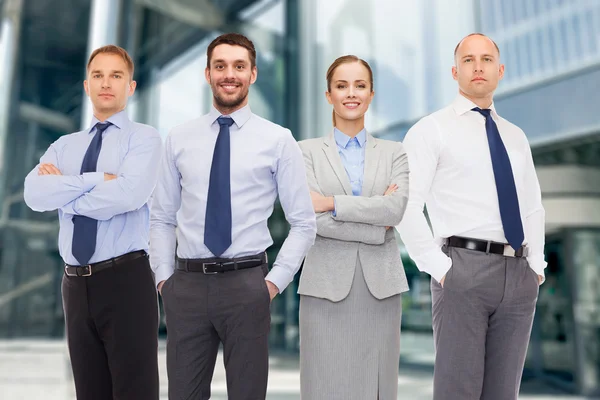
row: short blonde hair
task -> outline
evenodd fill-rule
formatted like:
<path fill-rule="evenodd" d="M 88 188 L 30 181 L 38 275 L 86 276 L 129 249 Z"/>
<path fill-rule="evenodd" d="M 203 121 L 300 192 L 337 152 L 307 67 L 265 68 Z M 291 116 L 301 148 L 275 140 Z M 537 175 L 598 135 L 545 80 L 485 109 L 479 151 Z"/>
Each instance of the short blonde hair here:
<path fill-rule="evenodd" d="M 88 73 L 92 60 L 99 54 L 112 54 L 120 56 L 125 62 L 128 68 L 128 71 L 130 75 L 130 79 L 133 79 L 134 69 L 134 64 L 132 59 L 126 50 L 118 46 L 114 45 L 107 45 L 97 49 L 93 51 L 89 58 L 87 65 L 87 69 Z"/>

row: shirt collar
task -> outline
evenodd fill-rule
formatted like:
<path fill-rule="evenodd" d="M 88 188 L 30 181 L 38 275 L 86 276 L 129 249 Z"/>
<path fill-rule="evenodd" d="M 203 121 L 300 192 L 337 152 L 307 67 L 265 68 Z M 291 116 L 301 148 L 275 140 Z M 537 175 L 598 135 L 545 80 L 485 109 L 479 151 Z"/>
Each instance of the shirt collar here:
<path fill-rule="evenodd" d="M 249 105 L 247 105 L 236 111 L 231 114 L 225 116 L 231 117 L 238 128 L 240 128 L 249 120 L 252 115 L 252 112 Z M 213 106 L 215 105 L 211 105 L 211 108 L 209 112 L 209 120 L 211 125 L 216 122 L 217 118 L 224 115 Z"/>
<path fill-rule="evenodd" d="M 125 110 L 123 110 L 107 118 L 105 122 L 109 122 L 113 125 L 120 129 L 123 129 L 129 123 L 129 119 L 127 114 Z M 91 124 L 87 132 L 91 133 L 96 124 L 100 122 L 94 115 L 91 120 Z"/>
<path fill-rule="evenodd" d="M 457 115 L 462 115 L 470 111 L 474 108 L 478 106 L 470 100 L 459 93 L 453 102 L 452 106 L 455 111 Z M 498 115 L 495 109 L 494 103 L 492 103 L 489 108 L 492 110 L 492 115 L 494 118 L 498 118 Z"/>
<path fill-rule="evenodd" d="M 342 132 L 338 129 L 334 127 L 334 135 L 337 145 L 345 149 L 347 145 L 352 138 Z M 366 141 L 366 130 L 364 127 L 356 136 L 358 142 L 360 147 L 362 148 Z"/>

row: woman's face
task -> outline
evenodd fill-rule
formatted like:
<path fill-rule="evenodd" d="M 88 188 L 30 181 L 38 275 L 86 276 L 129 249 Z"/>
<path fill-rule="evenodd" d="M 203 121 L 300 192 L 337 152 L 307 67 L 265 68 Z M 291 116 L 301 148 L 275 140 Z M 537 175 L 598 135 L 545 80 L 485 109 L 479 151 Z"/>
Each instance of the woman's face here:
<path fill-rule="evenodd" d="M 359 62 L 351 62 L 339 65 L 335 70 L 333 74 L 330 86 L 330 91 L 326 92 L 326 96 L 329 103 L 332 104 L 336 115 L 336 119 L 340 118 L 349 121 L 356 120 L 362 118 L 368 109 L 373 97 L 374 93 L 371 88 L 369 70 Z"/>

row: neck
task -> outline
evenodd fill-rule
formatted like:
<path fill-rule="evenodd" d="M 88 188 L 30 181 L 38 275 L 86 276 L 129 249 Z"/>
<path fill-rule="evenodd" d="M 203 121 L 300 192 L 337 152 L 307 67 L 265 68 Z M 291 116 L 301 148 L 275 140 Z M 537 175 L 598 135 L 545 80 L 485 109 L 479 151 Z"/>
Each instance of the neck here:
<path fill-rule="evenodd" d="M 479 107 L 479 108 L 484 109 L 489 109 L 493 102 L 493 92 L 483 97 L 474 97 L 467 94 L 461 90 L 459 88 L 459 93 L 464 97 L 471 101 Z"/>
<path fill-rule="evenodd" d="M 230 115 L 235 112 L 246 106 L 248 104 L 248 100 L 247 98 L 240 104 L 232 107 L 228 107 L 217 104 L 217 102 L 213 100 L 213 106 L 223 115 Z"/>
<path fill-rule="evenodd" d="M 335 127 L 342 132 L 348 136 L 354 137 L 364 129 L 364 116 L 356 120 L 347 120 L 341 119 L 336 113 L 336 123 Z"/>
<path fill-rule="evenodd" d="M 124 107 L 123 109 L 116 111 L 108 111 L 104 112 L 99 110 L 94 109 L 93 114 L 100 122 L 104 122 L 109 118 L 114 115 L 124 110 Z"/>

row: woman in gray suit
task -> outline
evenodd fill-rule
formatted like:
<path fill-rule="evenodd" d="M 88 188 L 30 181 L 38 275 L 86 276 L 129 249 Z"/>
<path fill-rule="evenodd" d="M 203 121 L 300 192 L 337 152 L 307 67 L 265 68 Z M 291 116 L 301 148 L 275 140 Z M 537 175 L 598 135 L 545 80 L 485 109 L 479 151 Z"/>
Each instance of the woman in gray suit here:
<path fill-rule="evenodd" d="M 335 60 L 327 72 L 327 100 L 333 107 L 333 130 L 328 136 L 300 142 L 306 165 L 308 181 L 317 218 L 317 238 L 305 260 L 299 288 L 300 299 L 300 338 L 301 398 L 307 400 L 385 400 L 397 398 L 397 383 L 400 346 L 401 295 L 408 287 L 393 229 L 401 220 L 407 203 L 409 171 L 407 158 L 401 143 L 378 139 L 370 135 L 364 128 L 364 116 L 374 95 L 372 71 L 367 62 L 355 56 L 344 56 Z"/>

